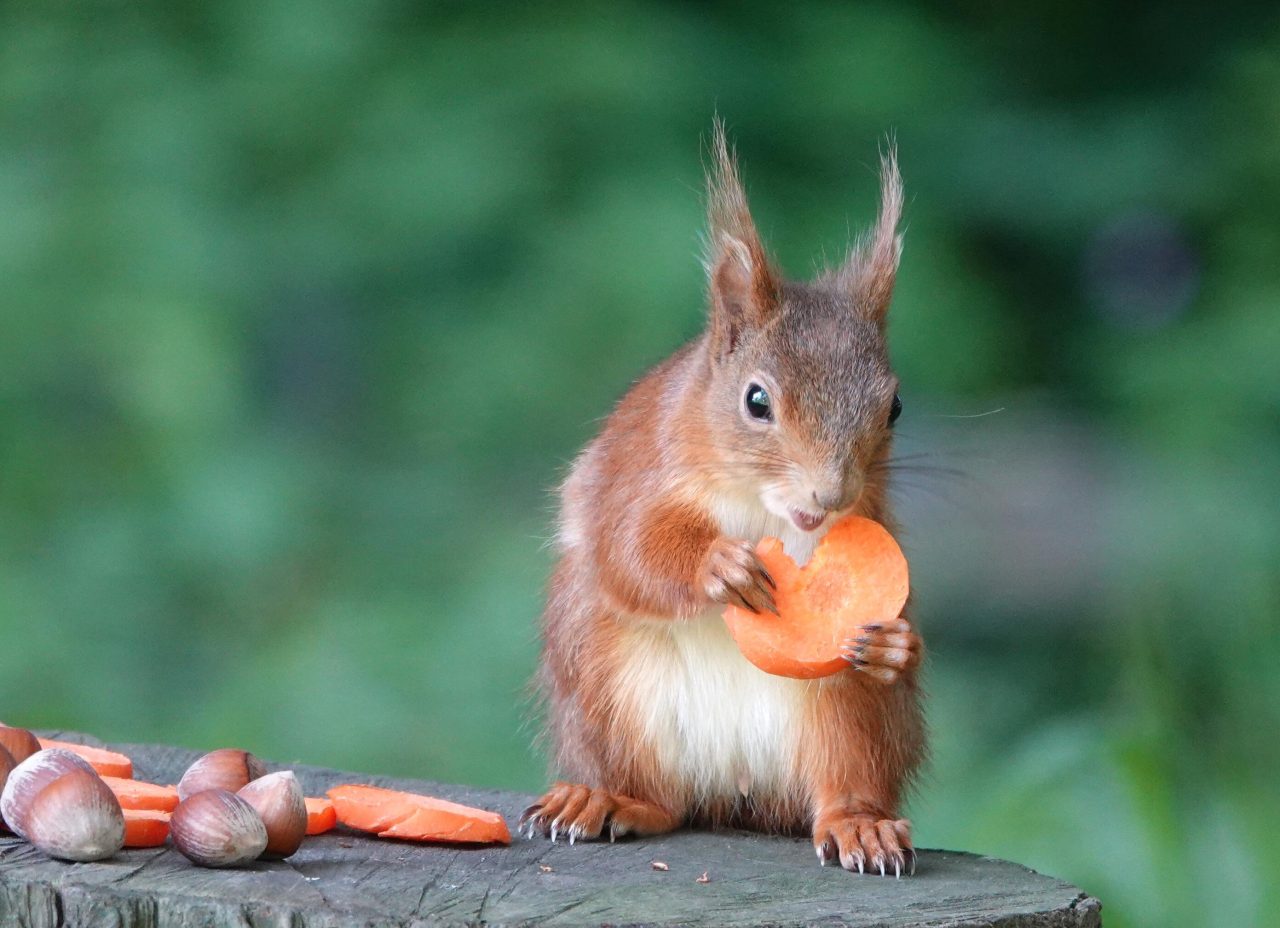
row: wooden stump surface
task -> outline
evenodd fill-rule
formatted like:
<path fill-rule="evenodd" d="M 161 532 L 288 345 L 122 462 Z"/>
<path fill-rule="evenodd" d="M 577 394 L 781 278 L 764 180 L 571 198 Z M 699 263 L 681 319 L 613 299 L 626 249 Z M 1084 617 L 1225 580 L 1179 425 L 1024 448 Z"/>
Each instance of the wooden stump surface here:
<path fill-rule="evenodd" d="M 818 864 L 808 841 L 732 832 L 680 832 L 663 838 L 569 845 L 515 837 L 512 847 L 457 848 L 376 839 L 341 830 L 308 839 L 294 858 L 233 870 L 198 869 L 171 848 L 125 851 L 104 863 L 70 864 L 53 861 L 17 838 L 0 836 L 0 925 L 45 928 L 82 925 L 127 928 L 229 926 L 300 928 L 482 925 L 895 926 L 1006 926 L 1010 928 L 1100 926 L 1099 903 L 1069 884 L 1009 862 L 959 852 L 924 850 L 915 877 L 861 876 Z M 309 796 L 341 782 L 361 782 L 426 793 L 502 812 L 511 824 L 533 797 L 506 792 L 343 772 L 299 765 L 270 764 L 272 769 L 294 769 Z M 198 752 L 161 745 L 108 745 L 133 757 L 137 779 L 174 784 Z M 96 744 L 95 740 L 71 733 L 49 733 L 50 737 Z M 665 872 L 652 868 L 654 860 L 667 864 Z"/>

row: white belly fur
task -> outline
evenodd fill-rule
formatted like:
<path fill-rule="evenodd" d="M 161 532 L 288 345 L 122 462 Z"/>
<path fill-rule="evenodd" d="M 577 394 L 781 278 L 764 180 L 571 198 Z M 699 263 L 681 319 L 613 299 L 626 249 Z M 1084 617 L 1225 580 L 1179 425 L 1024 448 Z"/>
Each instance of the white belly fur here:
<path fill-rule="evenodd" d="M 766 674 L 747 661 L 737 649 L 722 618 L 723 607 L 716 606 L 691 621 L 656 620 L 627 622 L 621 692 L 627 694 L 623 709 L 639 721 L 663 771 L 693 786 L 695 802 L 748 792 L 767 793 L 791 780 L 802 736 L 804 693 L 815 683 Z M 799 562 L 807 561 L 821 532 L 802 534 L 756 505 L 742 505 L 735 500 L 716 511 L 726 535 L 755 541 L 767 534 L 781 537 L 788 552 Z"/>

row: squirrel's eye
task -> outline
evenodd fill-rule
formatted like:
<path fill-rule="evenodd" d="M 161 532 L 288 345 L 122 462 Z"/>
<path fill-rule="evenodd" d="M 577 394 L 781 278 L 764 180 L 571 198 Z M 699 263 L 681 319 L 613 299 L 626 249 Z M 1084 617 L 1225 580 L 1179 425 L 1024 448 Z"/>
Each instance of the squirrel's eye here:
<path fill-rule="evenodd" d="M 768 392 L 761 386 L 753 382 L 748 385 L 745 397 L 745 406 L 748 413 L 753 419 L 764 422 L 769 422 L 773 420 L 773 412 L 770 398 Z"/>
<path fill-rule="evenodd" d="M 902 412 L 902 403 L 898 394 L 894 394 L 888 419 L 888 425 L 891 426 L 898 420 Z"/>

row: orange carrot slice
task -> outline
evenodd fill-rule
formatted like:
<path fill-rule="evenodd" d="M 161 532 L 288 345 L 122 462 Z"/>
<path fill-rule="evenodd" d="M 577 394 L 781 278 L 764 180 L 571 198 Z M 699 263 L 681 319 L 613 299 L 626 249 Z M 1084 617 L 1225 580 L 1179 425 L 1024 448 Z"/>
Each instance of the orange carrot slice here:
<path fill-rule="evenodd" d="M 307 820 L 306 835 L 313 835 L 323 834 L 334 828 L 337 822 L 337 817 L 334 804 L 331 800 L 321 797 L 306 797 L 305 802 L 307 813 Z"/>
<path fill-rule="evenodd" d="M 179 801 L 176 787 L 159 785 L 136 780 L 102 775 L 103 780 L 116 796 L 123 809 L 158 811 L 168 813 L 173 811 Z"/>
<path fill-rule="evenodd" d="M 100 776 L 109 776 L 127 779 L 133 777 L 133 763 L 126 755 L 95 747 L 60 741 L 40 738 L 39 742 L 41 749 L 60 748 L 79 755 L 90 763 Z"/>
<path fill-rule="evenodd" d="M 777 584 L 775 601 L 781 615 L 758 614 L 731 604 L 723 615 L 740 650 L 751 663 L 771 674 L 805 679 L 831 675 L 849 666 L 840 655 L 840 644 L 862 625 L 898 618 L 906 602 L 909 588 L 907 562 L 895 540 L 883 526 L 869 519 L 850 515 L 834 524 L 820 542 L 809 563 L 800 569 L 785 552 L 777 538 L 764 538 L 757 547 L 757 555 Z"/>
<path fill-rule="evenodd" d="M 125 837 L 124 846 L 132 848 L 147 848 L 160 846 L 164 844 L 168 836 L 170 828 L 170 817 L 168 813 L 154 810 L 124 809 Z"/>
<path fill-rule="evenodd" d="M 495 843 L 510 844 L 510 835 L 505 820 L 499 814 L 421 795 L 362 785 L 341 785 L 328 791 L 327 795 L 333 801 L 338 821 L 355 829 L 375 833 L 380 837 L 391 837 L 409 840 L 472 843 Z"/>

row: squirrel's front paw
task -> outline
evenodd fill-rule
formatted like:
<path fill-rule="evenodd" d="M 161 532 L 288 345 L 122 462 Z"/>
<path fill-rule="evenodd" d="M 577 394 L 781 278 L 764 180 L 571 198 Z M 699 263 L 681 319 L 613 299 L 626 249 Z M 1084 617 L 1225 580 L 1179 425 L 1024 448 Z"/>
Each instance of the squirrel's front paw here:
<path fill-rule="evenodd" d="M 906 619 L 900 618 L 889 622 L 869 624 L 859 627 L 857 636 L 845 640 L 840 654 L 857 669 L 887 685 L 897 681 L 902 674 L 918 665 L 922 659 L 923 647 L 922 640 Z"/>
<path fill-rule="evenodd" d="M 706 556 L 701 573 L 702 587 L 707 597 L 714 602 L 731 603 L 757 613 L 768 611 L 778 615 L 773 594 L 776 584 L 757 556 L 753 546 L 747 541 L 722 537 L 713 543 Z"/>

